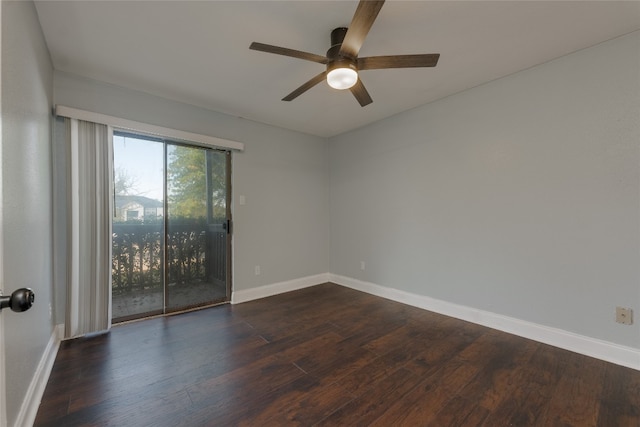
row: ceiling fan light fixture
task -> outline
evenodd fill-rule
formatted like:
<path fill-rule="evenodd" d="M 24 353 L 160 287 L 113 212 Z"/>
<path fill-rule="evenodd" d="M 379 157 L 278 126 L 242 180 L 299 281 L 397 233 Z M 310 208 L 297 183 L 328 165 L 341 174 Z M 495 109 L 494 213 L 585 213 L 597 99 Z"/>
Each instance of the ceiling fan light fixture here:
<path fill-rule="evenodd" d="M 331 46 L 325 56 L 283 47 L 254 42 L 250 45 L 249 49 L 301 59 L 326 65 L 326 70 L 304 83 L 282 99 L 282 101 L 291 101 L 326 79 L 329 86 L 339 90 L 349 89 L 362 108 L 374 102 L 359 77 L 359 70 L 370 70 L 394 68 L 435 67 L 441 54 L 394 55 L 359 57 L 360 48 L 386 0 L 360 0 L 349 26 L 334 28 L 331 32 Z"/>
<path fill-rule="evenodd" d="M 348 89 L 352 87 L 356 84 L 358 79 L 358 75 L 356 71 L 350 68 L 336 68 L 328 72 L 327 77 L 327 82 L 331 87 L 335 89 L 342 90 Z"/>
<path fill-rule="evenodd" d="M 340 90 L 348 89 L 354 86 L 358 80 L 358 74 L 355 61 L 345 58 L 340 58 L 328 64 L 327 69 L 327 83 L 333 88 Z"/>

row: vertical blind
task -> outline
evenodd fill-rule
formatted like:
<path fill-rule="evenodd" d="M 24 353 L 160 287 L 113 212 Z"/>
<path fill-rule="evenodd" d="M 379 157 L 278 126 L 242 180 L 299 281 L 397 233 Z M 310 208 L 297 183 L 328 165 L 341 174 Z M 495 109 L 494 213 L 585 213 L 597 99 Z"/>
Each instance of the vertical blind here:
<path fill-rule="evenodd" d="M 70 156 L 68 174 L 68 181 L 71 190 L 68 194 L 67 207 L 70 214 L 68 228 L 69 232 L 67 253 L 68 257 L 67 304 L 65 327 L 65 337 L 69 338 L 107 330 L 111 327 L 111 225 L 112 199 L 111 195 L 112 159 L 112 130 L 109 126 L 75 119 L 67 119 L 67 140 Z"/>

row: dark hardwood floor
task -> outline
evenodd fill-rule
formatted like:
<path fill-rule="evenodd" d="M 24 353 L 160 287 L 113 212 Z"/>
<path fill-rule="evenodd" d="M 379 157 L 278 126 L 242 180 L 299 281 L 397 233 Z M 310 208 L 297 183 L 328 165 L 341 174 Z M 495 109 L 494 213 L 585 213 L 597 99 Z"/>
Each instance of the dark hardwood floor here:
<path fill-rule="evenodd" d="M 361 426 L 640 426 L 640 372 L 455 319 L 439 315 L 332 284 L 326 284 L 243 304 L 221 306 L 164 318 L 157 318 L 114 327 L 109 334 L 62 342 L 37 417 L 35 426 L 194 426 L 208 425 L 279 426 L 284 425 Z"/>

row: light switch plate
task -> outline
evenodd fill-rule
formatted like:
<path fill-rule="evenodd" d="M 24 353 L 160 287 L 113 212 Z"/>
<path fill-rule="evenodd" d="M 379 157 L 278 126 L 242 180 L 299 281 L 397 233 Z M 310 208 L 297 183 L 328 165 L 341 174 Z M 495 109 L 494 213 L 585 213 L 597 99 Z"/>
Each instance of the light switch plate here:
<path fill-rule="evenodd" d="M 620 307 L 616 307 L 616 322 L 619 323 L 627 325 L 631 325 L 633 322 L 633 310 L 630 308 Z"/>

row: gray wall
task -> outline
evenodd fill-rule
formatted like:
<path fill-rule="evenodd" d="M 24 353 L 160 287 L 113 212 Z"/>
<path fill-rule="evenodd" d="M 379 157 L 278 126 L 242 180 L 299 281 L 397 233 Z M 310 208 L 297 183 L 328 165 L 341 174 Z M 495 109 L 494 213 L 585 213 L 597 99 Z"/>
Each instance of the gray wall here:
<path fill-rule="evenodd" d="M 156 125 L 234 140 L 245 143 L 245 151 L 233 153 L 232 182 L 234 230 L 233 247 L 234 254 L 233 285 L 235 291 L 296 279 L 328 272 L 328 214 L 327 143 L 324 139 L 266 125 L 127 89 L 55 71 L 54 78 L 54 102 L 58 104 Z M 254 275 L 254 265 L 261 265 L 261 276 Z M 245 196 L 246 205 L 238 205 L 239 194 Z M 62 285 L 56 285 L 62 295 Z"/>
<path fill-rule="evenodd" d="M 403 113 L 330 140 L 330 271 L 335 274 L 549 326 L 640 349 L 640 321 L 629 327 L 614 323 L 615 306 L 630 306 L 640 312 L 640 31 Z M 366 261 L 366 270 L 360 270 L 360 261 Z"/>
<path fill-rule="evenodd" d="M 31 2 L 4 2 L 0 3 L 2 10 L 2 158 L 3 249 L 4 289 L 7 293 L 24 286 L 32 287 L 36 295 L 36 302 L 32 310 L 19 314 L 4 310 L 0 316 L 5 328 L 5 347 L 1 350 L 6 352 L 7 415 L 8 425 L 13 425 L 32 378 L 53 330 L 52 310 L 52 246 L 51 147 L 52 66 L 43 38 L 34 6 Z"/>

